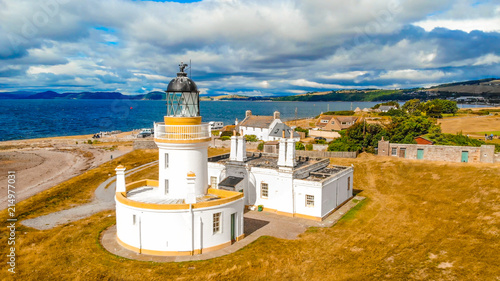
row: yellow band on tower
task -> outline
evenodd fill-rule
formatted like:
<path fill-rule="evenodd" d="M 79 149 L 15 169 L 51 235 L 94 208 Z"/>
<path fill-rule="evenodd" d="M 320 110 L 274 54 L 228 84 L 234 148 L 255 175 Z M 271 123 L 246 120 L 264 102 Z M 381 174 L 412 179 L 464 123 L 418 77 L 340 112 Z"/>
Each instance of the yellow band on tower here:
<path fill-rule="evenodd" d="M 202 123 L 202 118 L 201 116 L 193 117 L 171 117 L 165 116 L 164 119 L 165 125 L 198 125 Z"/>

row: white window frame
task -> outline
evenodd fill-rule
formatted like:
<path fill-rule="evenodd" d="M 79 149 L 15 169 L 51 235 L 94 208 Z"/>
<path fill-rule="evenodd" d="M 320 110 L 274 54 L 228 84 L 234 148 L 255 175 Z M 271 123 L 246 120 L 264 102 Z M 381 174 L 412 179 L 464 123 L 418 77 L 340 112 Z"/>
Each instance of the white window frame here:
<path fill-rule="evenodd" d="M 211 188 L 216 189 L 218 188 L 218 181 L 217 177 L 213 176 L 211 176 L 210 179 L 211 182 L 210 183 Z M 215 182 L 214 180 L 215 178 Z"/>
<path fill-rule="evenodd" d="M 164 193 L 166 196 L 169 192 L 169 180 L 167 179 L 165 179 L 164 184 L 165 184 L 164 187 Z"/>
<path fill-rule="evenodd" d="M 164 162 L 165 166 L 165 169 L 169 167 L 169 154 L 167 153 L 165 153 L 164 157 L 165 155 L 165 164 Z"/>
<path fill-rule="evenodd" d="M 133 214 L 132 219 L 132 224 L 135 225 L 136 225 L 136 216 L 137 215 Z"/>
<path fill-rule="evenodd" d="M 261 190 L 260 194 L 261 196 L 259 197 L 264 198 L 266 199 L 269 198 L 269 188 L 268 183 L 261 182 Z M 266 194 L 265 196 L 264 194 L 264 190 Z"/>
<path fill-rule="evenodd" d="M 323 123 L 327 123 L 330 121 L 327 119 L 323 119 L 319 122 Z"/>
<path fill-rule="evenodd" d="M 305 197 L 305 206 L 308 207 L 314 207 L 314 195 L 310 195 L 306 194 Z"/>
<path fill-rule="evenodd" d="M 391 156 L 397 156 L 397 148 L 391 148 Z"/>
<path fill-rule="evenodd" d="M 213 234 L 217 234 L 223 232 L 221 231 L 222 229 L 221 221 L 222 216 L 222 212 L 215 212 L 217 213 L 213 213 Z"/>

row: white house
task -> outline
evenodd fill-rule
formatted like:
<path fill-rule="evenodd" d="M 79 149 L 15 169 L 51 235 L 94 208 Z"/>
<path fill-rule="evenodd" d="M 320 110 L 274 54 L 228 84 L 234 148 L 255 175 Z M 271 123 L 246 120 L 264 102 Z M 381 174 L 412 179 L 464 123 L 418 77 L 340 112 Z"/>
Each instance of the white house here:
<path fill-rule="evenodd" d="M 280 113 L 277 111 L 274 112 L 273 116 L 263 116 L 253 115 L 251 111 L 247 109 L 245 119 L 237 124 L 236 131 L 240 132 L 244 135 L 255 135 L 259 139 L 265 141 L 269 141 L 280 140 L 283 136 L 283 132 L 285 132 L 285 137 L 289 138 L 290 134 L 293 133 L 293 137 L 296 141 L 300 140 L 300 135 L 292 130 L 290 127 L 283 123 L 280 119 Z"/>
<path fill-rule="evenodd" d="M 244 136 L 232 136 L 231 141 L 231 153 L 209 158 L 208 169 L 209 183 L 213 189 L 242 192 L 244 196 L 244 205 L 250 208 L 262 205 L 265 211 L 271 211 L 282 215 L 306 218 L 321 221 L 330 214 L 340 205 L 353 196 L 353 167 L 329 166 L 329 159 L 321 159 L 305 157 L 295 157 L 295 140 L 280 138 L 278 155 L 258 153 L 247 153 Z"/>
<path fill-rule="evenodd" d="M 162 255 L 191 255 L 204 253 L 226 247 L 243 237 L 243 221 L 244 201 L 243 194 L 238 192 L 209 188 L 208 183 L 207 149 L 211 138 L 209 124 L 200 122 L 202 118 L 199 114 L 199 93 L 196 85 L 183 70 L 187 66 L 181 63 L 181 70 L 168 86 L 167 93 L 167 114 L 164 118 L 164 123 L 155 123 L 154 139 L 159 149 L 159 178 L 155 180 L 146 179 L 127 184 L 125 182 L 125 169 L 122 165 L 116 168 L 117 176 L 115 201 L 116 209 L 117 241 L 123 247 L 141 254 Z"/>

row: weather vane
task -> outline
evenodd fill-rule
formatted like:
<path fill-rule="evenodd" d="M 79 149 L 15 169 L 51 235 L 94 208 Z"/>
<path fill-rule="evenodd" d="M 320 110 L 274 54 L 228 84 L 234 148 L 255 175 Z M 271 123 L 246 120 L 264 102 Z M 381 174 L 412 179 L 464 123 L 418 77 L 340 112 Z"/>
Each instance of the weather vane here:
<path fill-rule="evenodd" d="M 179 64 L 180 72 L 184 72 L 184 69 L 189 65 L 182 62 Z"/>

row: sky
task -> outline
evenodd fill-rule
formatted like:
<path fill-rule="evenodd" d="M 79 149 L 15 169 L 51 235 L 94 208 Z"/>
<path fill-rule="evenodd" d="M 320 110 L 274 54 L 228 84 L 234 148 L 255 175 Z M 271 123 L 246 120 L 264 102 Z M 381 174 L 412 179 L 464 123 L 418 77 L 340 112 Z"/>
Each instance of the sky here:
<path fill-rule="evenodd" d="M 65 0 L 0 0 L 0 91 L 31 90 L 35 91 L 52 90 L 59 92 L 102 91 L 117 91 L 126 94 L 142 94 L 157 90 L 165 90 L 169 82 L 176 74 L 180 62 L 192 62 L 191 77 L 196 83 L 201 93 L 214 95 L 237 94 L 260 96 L 291 94 L 338 89 L 386 88 L 390 89 L 428 86 L 451 82 L 496 77 L 500 77 L 500 1 L 442 0 L 353 0 L 349 1 L 327 0 L 284 1 L 278 0 L 236 0 L 168 1 L 96 0 L 77 1 Z"/>

